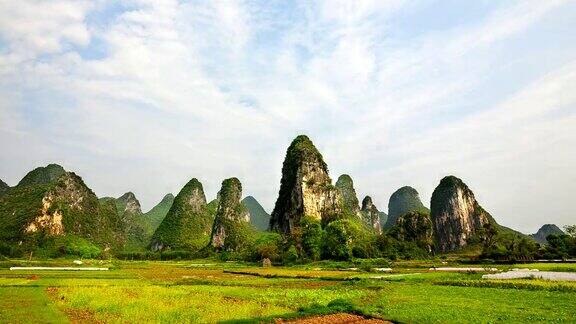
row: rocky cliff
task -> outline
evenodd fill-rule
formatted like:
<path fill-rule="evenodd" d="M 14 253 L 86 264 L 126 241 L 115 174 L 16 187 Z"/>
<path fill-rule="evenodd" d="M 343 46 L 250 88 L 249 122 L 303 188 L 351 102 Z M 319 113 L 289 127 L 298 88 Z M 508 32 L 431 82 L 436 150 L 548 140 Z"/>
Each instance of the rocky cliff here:
<path fill-rule="evenodd" d="M 247 196 L 242 200 L 242 204 L 246 207 L 250 215 L 250 223 L 258 230 L 262 231 L 266 231 L 268 228 L 270 220 L 270 216 L 264 209 L 261 205 L 255 198 L 251 196 Z"/>
<path fill-rule="evenodd" d="M 343 200 L 343 204 L 344 212 L 352 216 L 360 217 L 360 212 L 359 201 L 357 197 L 352 178 L 346 174 L 342 174 L 337 180 L 335 186 L 339 191 L 341 195 Z"/>
<path fill-rule="evenodd" d="M 175 250 L 180 250 L 197 251 L 206 246 L 209 241 L 212 227 L 213 218 L 208 211 L 202 184 L 195 178 L 187 183 L 181 190 L 175 198 L 166 216 L 153 235 L 150 247 L 154 251 L 170 249 Z"/>
<path fill-rule="evenodd" d="M 482 230 L 484 225 L 495 223 L 493 219 L 478 203 L 475 198 L 473 193 L 461 179 L 453 176 L 447 176 L 441 180 L 439 184 L 433 192 L 431 202 L 431 216 L 434 227 L 436 238 L 436 247 L 438 251 L 445 252 L 452 251 L 467 246 L 469 241 Z"/>
<path fill-rule="evenodd" d="M 73 173 L 64 171 L 58 178 L 54 179 L 54 170 L 61 169 L 50 164 L 47 168 L 53 171 L 43 172 L 43 168 L 36 169 L 30 173 L 16 186 L 0 199 L 0 239 L 10 242 L 28 242 L 35 246 L 41 246 L 48 242 L 51 238 L 66 235 L 72 235 L 86 239 L 103 247 L 112 248 L 121 246 L 125 239 L 123 226 L 116 211 L 100 204 L 95 194 L 88 188 L 80 177 Z"/>
<path fill-rule="evenodd" d="M 127 249 L 136 249 L 145 247 L 148 243 L 150 239 L 148 225 L 142 212 L 140 203 L 133 192 L 127 192 L 115 200 L 118 213 L 123 221 L 127 239 L 126 246 Z"/>
<path fill-rule="evenodd" d="M 366 196 L 362 202 L 362 208 L 360 213 L 362 218 L 364 222 L 374 229 L 377 234 L 382 234 L 382 227 L 380 221 L 380 213 L 375 205 L 374 205 L 370 196 Z"/>
<path fill-rule="evenodd" d="M 418 192 L 413 188 L 409 186 L 406 186 L 399 189 L 392 194 L 389 200 L 388 207 L 388 217 L 387 221 L 384 226 L 385 228 L 389 228 L 393 226 L 398 218 L 402 215 L 414 211 L 418 211 L 424 213 L 429 213 L 429 211 L 422 203 L 419 196 Z"/>
<path fill-rule="evenodd" d="M 301 135 L 294 139 L 287 151 L 282 170 L 282 176 L 278 198 L 271 216 L 270 223 L 271 229 L 285 234 L 292 233 L 293 229 L 298 226 L 301 218 L 305 215 L 322 221 L 326 223 L 342 214 L 342 199 L 340 193 L 331 183 L 327 166 L 322 156 L 307 136 Z"/>
<path fill-rule="evenodd" d="M 535 241 L 541 244 L 547 244 L 546 236 L 554 234 L 555 235 L 561 235 L 565 234 L 559 227 L 554 224 L 544 224 L 537 232 L 537 233 L 529 235 L 535 240 Z"/>
<path fill-rule="evenodd" d="M 219 192 L 219 202 L 211 233 L 210 245 L 217 250 L 233 251 L 241 247 L 246 237 L 246 232 L 249 228 L 250 216 L 246 207 L 242 204 L 240 200 L 242 193 L 242 187 L 240 182 L 236 177 L 223 180 L 221 188 Z"/>

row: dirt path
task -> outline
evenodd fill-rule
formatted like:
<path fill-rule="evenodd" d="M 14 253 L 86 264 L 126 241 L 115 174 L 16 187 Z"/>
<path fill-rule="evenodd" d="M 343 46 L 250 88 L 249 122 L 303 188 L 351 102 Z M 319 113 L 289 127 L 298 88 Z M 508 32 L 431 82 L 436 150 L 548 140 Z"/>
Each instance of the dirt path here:
<path fill-rule="evenodd" d="M 387 321 L 379 319 L 371 319 L 365 318 L 361 316 L 344 313 L 339 313 L 335 314 L 310 317 L 294 320 L 285 321 L 280 319 L 275 321 L 276 324 L 283 323 L 312 324 L 338 324 L 351 323 L 374 324 L 387 324 L 392 322 Z"/>

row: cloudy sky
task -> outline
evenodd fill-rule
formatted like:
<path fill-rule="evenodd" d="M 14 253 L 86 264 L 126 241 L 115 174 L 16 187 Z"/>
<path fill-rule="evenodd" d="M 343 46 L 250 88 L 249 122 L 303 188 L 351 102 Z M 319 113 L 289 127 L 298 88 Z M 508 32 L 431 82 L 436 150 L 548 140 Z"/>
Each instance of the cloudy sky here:
<path fill-rule="evenodd" d="M 202 180 L 209 200 L 214 197 L 223 178 L 237 176 L 243 183 L 244 193 L 254 195 L 270 212 L 278 193 L 281 165 L 287 147 L 296 134 L 307 133 L 324 155 L 334 181 L 342 172 L 352 175 L 359 196 L 371 195 L 380 209 L 386 211 L 389 195 L 404 184 L 417 188 L 427 206 L 434 188 L 443 176 L 453 174 L 463 179 L 475 193 L 478 200 L 502 224 L 533 233 L 542 223 L 575 224 L 576 218 L 572 200 L 576 191 L 576 0 L 498 1 L 382 1 L 143 1 L 0 0 L 0 177 L 12 186 L 32 168 L 54 162 L 78 173 L 99 196 L 118 196 L 127 191 L 135 191 L 146 211 L 168 192 L 176 193 L 192 176 Z"/>

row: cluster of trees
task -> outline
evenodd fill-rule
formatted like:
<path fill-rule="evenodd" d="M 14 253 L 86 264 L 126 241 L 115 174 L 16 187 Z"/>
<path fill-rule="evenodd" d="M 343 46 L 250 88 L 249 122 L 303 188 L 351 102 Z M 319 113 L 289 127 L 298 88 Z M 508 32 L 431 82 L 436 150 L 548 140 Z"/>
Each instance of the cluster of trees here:
<path fill-rule="evenodd" d="M 353 258 L 385 258 L 393 260 L 398 259 L 424 258 L 429 256 L 432 251 L 431 235 L 425 235 L 431 232 L 431 224 L 428 224 L 430 230 L 424 230 L 424 236 L 420 227 L 402 226 L 395 226 L 385 233 L 378 235 L 375 231 L 360 220 L 352 218 L 346 218 L 333 221 L 323 227 L 319 220 L 309 217 L 303 217 L 300 221 L 300 226 L 295 229 L 289 237 L 283 237 L 279 234 L 267 232 L 259 234 L 254 243 L 250 257 L 253 261 L 268 258 L 274 261 L 290 262 L 303 261 L 315 261 L 324 259 L 339 260 L 349 260 Z"/>
<path fill-rule="evenodd" d="M 564 259 L 576 257 L 576 225 L 566 226 L 565 229 L 566 234 L 553 234 L 546 236 L 547 244 L 542 245 L 537 243 L 533 240 L 526 236 L 506 231 L 502 232 L 490 225 L 487 225 L 481 234 L 482 252 L 480 257 L 484 259 L 502 260 L 509 261 L 516 261 L 540 259 Z"/>

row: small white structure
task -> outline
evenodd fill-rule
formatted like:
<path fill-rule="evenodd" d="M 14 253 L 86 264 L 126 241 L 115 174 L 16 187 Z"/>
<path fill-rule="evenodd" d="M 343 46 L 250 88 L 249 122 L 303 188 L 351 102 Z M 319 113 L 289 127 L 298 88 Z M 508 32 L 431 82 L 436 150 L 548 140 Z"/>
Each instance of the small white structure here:
<path fill-rule="evenodd" d="M 74 260 L 73 263 L 77 265 L 81 265 L 84 263 L 80 260 Z"/>

